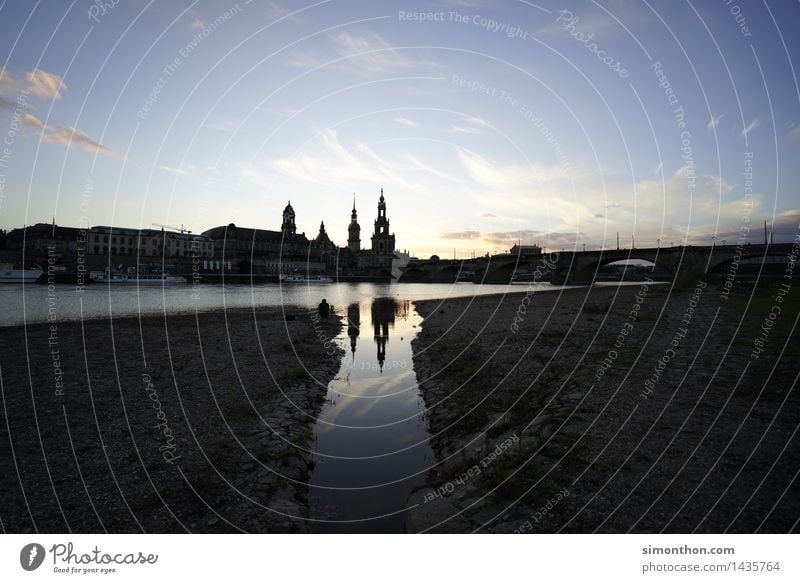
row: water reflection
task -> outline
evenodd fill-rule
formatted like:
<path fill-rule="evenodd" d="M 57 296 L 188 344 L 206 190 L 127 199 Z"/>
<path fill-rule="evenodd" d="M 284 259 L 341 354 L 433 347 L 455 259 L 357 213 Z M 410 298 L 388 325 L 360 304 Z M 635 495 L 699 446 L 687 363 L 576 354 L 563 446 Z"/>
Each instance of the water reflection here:
<path fill-rule="evenodd" d="M 315 467 L 311 479 L 311 518 L 321 521 L 313 523 L 313 530 L 320 532 L 403 532 L 405 525 L 405 510 L 410 490 L 423 482 L 430 460 L 429 437 L 423 403 L 412 364 L 411 341 L 421 320 L 408 300 L 398 301 L 392 298 L 378 298 L 367 302 L 350 304 L 347 309 L 347 331 L 337 340 L 350 351 L 342 360 L 340 371 L 328 387 L 328 399 L 315 429 Z M 372 330 L 374 350 L 365 350 L 361 329 Z"/>

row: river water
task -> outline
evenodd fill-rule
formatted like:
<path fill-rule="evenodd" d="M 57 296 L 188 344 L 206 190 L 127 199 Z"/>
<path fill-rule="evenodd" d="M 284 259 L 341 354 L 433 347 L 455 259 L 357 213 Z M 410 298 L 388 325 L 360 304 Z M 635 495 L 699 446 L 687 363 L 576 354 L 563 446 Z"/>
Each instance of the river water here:
<path fill-rule="evenodd" d="M 314 532 L 404 532 L 408 496 L 414 487 L 423 483 L 432 459 L 424 404 L 413 368 L 411 343 L 421 322 L 410 301 L 382 297 L 351 304 L 347 307 L 347 328 L 337 340 L 346 351 L 338 374 L 328 387 L 328 398 L 315 427 L 314 468 L 310 482 L 310 515 Z"/>
<path fill-rule="evenodd" d="M 379 297 L 392 297 L 407 300 L 433 299 L 521 291 L 527 288 L 523 285 L 480 285 L 468 283 L 448 284 L 417 284 L 333 283 L 306 285 L 302 284 L 206 285 L 159 285 L 138 287 L 133 284 L 94 284 L 84 287 L 82 292 L 77 292 L 74 286 L 69 285 L 13 284 L 0 285 L 0 326 L 14 325 L 47 321 L 48 311 L 54 311 L 59 321 L 143 315 L 188 313 L 226 308 L 234 309 L 284 305 L 315 307 L 323 297 L 339 311 L 342 307 Z M 536 289 L 547 290 L 562 289 L 548 284 L 536 284 Z"/>

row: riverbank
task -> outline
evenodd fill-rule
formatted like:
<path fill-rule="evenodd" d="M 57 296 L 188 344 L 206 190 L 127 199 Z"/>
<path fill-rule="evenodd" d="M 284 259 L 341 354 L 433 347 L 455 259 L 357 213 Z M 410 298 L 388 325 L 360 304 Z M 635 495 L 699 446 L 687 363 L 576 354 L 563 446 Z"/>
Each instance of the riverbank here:
<path fill-rule="evenodd" d="M 342 320 L 314 321 L 307 309 L 289 307 L 179 315 L 60 322 L 3 328 L 0 344 L 0 373 L 5 416 L 0 443 L 2 505 L 0 515 L 4 532 L 307 532 L 308 489 L 314 426 L 326 396 L 327 386 L 338 370 L 342 353 L 329 341 L 341 332 Z"/>
<path fill-rule="evenodd" d="M 700 282 L 694 289 L 671 291 L 668 285 L 573 289 L 558 293 L 517 294 L 414 303 L 424 320 L 414 344 L 414 367 L 427 408 L 436 465 L 429 473 L 427 486 L 412 494 L 408 530 L 418 532 L 787 532 L 798 526 L 800 496 L 794 479 L 800 467 L 796 431 L 800 424 L 800 403 L 795 386 L 800 345 L 792 331 L 800 311 L 797 289 L 737 287 L 727 297 L 722 288 Z"/>

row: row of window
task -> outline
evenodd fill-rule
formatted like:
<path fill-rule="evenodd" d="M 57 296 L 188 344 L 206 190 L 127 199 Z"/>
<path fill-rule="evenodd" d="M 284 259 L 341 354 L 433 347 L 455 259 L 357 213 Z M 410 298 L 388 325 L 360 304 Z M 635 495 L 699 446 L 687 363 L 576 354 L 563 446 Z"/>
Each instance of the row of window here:
<path fill-rule="evenodd" d="M 209 250 L 204 251 L 198 250 L 177 250 L 174 252 L 167 250 L 166 256 L 191 257 L 195 254 L 201 257 L 213 257 L 213 251 Z M 137 251 L 134 247 L 129 248 L 123 247 L 118 248 L 112 245 L 111 250 L 111 255 L 137 255 Z M 138 252 L 139 256 L 161 256 L 164 250 L 160 247 L 158 248 L 144 249 Z M 101 254 L 101 246 L 95 245 L 93 249 L 95 254 Z M 105 254 L 109 253 L 109 247 L 106 245 L 102 245 L 102 253 Z"/>
<path fill-rule="evenodd" d="M 175 247 L 188 248 L 202 250 L 209 250 L 213 247 L 211 242 L 202 242 L 182 240 L 178 240 Z M 119 243 L 125 245 L 125 237 L 111 236 L 111 243 L 115 244 Z M 160 245 L 162 238 L 150 238 L 150 246 Z M 109 244 L 109 235 L 102 235 L 102 243 Z M 127 245 L 134 246 L 134 238 L 128 236 L 127 241 Z M 94 235 L 93 243 L 100 244 L 100 235 Z M 166 238 L 166 244 L 169 248 L 172 244 L 172 239 Z M 146 238 L 144 244 L 146 247 Z"/>

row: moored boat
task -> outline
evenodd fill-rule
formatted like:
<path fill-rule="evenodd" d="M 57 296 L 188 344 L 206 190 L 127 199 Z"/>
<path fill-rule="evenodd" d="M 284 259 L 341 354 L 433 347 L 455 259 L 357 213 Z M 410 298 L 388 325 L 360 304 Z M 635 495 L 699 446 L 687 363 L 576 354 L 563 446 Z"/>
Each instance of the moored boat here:
<path fill-rule="evenodd" d="M 15 268 L 9 264 L 10 265 L 0 266 L 0 283 L 34 283 L 40 278 L 43 272 L 39 266 L 35 265 L 28 268 Z"/>
<path fill-rule="evenodd" d="M 331 283 L 334 281 L 331 277 L 320 275 L 301 275 L 295 274 L 291 275 L 287 274 L 281 274 L 279 279 L 281 283 Z"/>
<path fill-rule="evenodd" d="M 186 284 L 186 278 L 166 273 L 160 274 L 135 274 L 113 273 L 105 272 L 101 275 L 96 276 L 91 280 L 96 283 L 123 284 L 149 285 L 182 284 Z"/>

